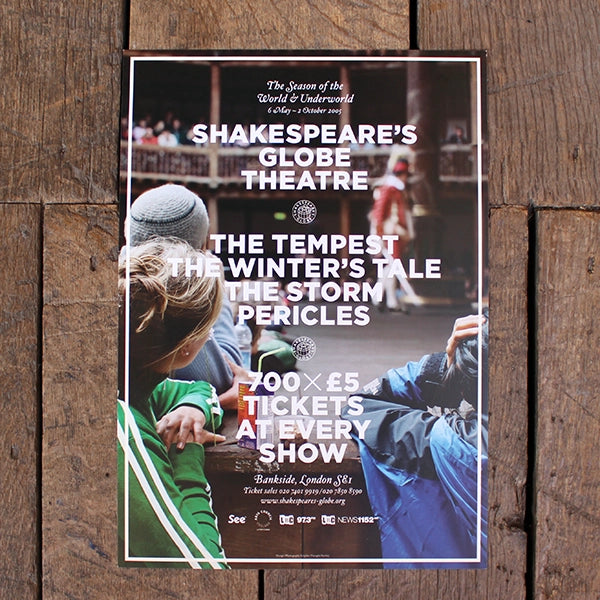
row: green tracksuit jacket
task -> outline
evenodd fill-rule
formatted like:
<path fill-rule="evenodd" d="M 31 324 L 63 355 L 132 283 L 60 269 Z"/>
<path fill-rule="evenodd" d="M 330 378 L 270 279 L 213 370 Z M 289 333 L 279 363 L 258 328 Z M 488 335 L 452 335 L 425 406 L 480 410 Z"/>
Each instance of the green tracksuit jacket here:
<path fill-rule="evenodd" d="M 212 386 L 205 382 L 189 382 L 167 379 L 158 385 L 144 406 L 128 406 L 123 401 L 118 402 L 119 542 L 119 561 L 122 566 L 183 567 L 220 569 L 227 568 L 211 500 L 210 488 L 204 473 L 204 446 L 194 443 L 187 443 L 185 449 L 179 452 L 174 444 L 168 450 L 156 431 L 156 424 L 164 415 L 180 405 L 191 405 L 200 408 L 206 415 L 206 429 L 212 430 L 221 424 L 222 410 Z"/>

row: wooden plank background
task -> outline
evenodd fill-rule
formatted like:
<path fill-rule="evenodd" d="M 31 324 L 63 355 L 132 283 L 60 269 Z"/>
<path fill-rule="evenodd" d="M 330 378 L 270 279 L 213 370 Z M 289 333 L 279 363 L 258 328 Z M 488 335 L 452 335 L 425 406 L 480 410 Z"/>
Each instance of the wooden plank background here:
<path fill-rule="evenodd" d="M 597 600 L 600 596 L 600 576 L 596 567 L 600 536 L 599 392 L 600 300 L 600 205 L 598 193 L 600 77 L 600 12 L 596 1 L 536 0 L 404 0 L 243 1 L 175 0 L 38 1 L 33 4 L 7 0 L 1 8 L 0 185 L 2 319 L 0 329 L 1 405 L 3 409 L 0 538 L 3 542 L 0 594 L 2 598 L 52 599 L 240 597 L 259 600 L 363 598 L 530 600 Z M 121 50 L 151 48 L 408 48 L 410 39 L 422 49 L 488 49 L 491 232 L 490 241 L 492 324 L 490 498 L 490 565 L 486 571 L 385 572 L 332 570 L 233 571 L 225 574 L 116 568 L 115 401 L 117 316 L 116 295 L 118 128 Z"/>

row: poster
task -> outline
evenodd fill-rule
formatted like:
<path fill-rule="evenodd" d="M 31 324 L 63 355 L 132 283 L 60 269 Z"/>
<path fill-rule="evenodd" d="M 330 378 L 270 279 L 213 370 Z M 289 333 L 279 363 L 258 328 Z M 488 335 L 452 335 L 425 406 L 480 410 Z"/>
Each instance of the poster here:
<path fill-rule="evenodd" d="M 121 565 L 206 568 L 484 568 L 487 560 L 487 148 L 484 53 L 218 53 L 171 54 L 129 52 L 125 56 L 120 152 L 122 235 L 119 286 L 123 304 L 119 401 L 119 552 Z M 207 304 L 216 303 L 215 279 L 221 281 L 230 332 L 237 322 L 250 327 L 253 345 L 251 366 L 226 389 L 208 353 L 220 343 L 216 323 L 197 345 L 175 341 L 167 369 L 148 333 L 151 321 L 158 320 L 166 337 L 180 331 L 170 314 L 173 297 L 138 309 L 152 285 L 144 280 L 157 265 L 140 251 L 140 231 L 189 239 L 193 219 L 201 219 L 205 228 L 189 243 L 207 249 L 201 258 L 172 254 L 162 241 L 161 260 L 174 276 L 208 281 Z M 202 412 L 203 433 L 192 431 L 185 447 L 176 447 L 183 420 L 173 421 L 171 410 L 185 405 Z M 210 386 L 185 384 L 202 352 Z M 181 331 L 199 333 L 201 328 L 188 324 Z"/>

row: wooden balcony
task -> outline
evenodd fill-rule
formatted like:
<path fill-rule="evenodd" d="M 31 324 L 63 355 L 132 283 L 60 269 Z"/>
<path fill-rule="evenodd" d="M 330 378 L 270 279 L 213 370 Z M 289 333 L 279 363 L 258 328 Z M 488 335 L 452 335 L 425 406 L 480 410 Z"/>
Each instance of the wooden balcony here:
<path fill-rule="evenodd" d="M 243 186 L 246 179 L 239 174 L 246 169 L 264 169 L 258 159 L 261 147 L 246 148 L 238 147 L 204 147 L 186 146 L 166 147 L 154 145 L 134 144 L 132 151 L 131 179 L 138 179 L 161 181 L 177 181 L 183 183 L 193 183 L 215 188 L 227 185 Z M 470 145 L 445 144 L 440 147 L 439 162 L 439 178 L 441 182 L 456 183 L 477 183 L 477 174 L 475 148 Z M 351 170 L 369 172 L 369 182 L 372 183 L 385 174 L 390 153 L 388 147 L 354 148 L 351 153 Z M 122 143 L 120 153 L 120 170 L 121 178 L 125 179 L 127 175 L 127 143 Z M 483 166 L 487 166 L 487 145 L 483 146 Z M 293 150 L 288 150 L 285 156 L 292 157 Z M 487 177 L 487 168 L 484 168 L 484 178 Z"/>

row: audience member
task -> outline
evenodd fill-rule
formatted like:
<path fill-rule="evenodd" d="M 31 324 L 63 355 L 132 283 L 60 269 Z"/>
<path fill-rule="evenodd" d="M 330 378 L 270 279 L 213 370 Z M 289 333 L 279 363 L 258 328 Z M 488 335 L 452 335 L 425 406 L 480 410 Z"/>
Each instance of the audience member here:
<path fill-rule="evenodd" d="M 185 240 L 193 247 L 198 249 L 205 248 L 209 229 L 208 213 L 204 204 L 199 197 L 184 186 L 173 184 L 166 184 L 142 193 L 132 204 L 129 216 L 129 244 L 135 246 L 155 236 L 166 237 L 173 237 Z M 240 368 L 242 363 L 234 331 L 234 321 L 231 306 L 228 300 L 224 298 L 222 308 L 214 324 L 212 334 L 193 362 L 176 373 L 176 378 L 209 381 L 216 389 L 224 408 L 235 408 L 237 404 L 237 379 L 246 375 Z"/>
<path fill-rule="evenodd" d="M 122 307 L 128 305 L 129 321 L 122 316 L 121 322 L 129 327 L 129 351 L 127 392 L 118 403 L 119 477 L 119 556 L 122 566 L 185 566 L 218 569 L 227 568 L 204 468 L 205 457 L 203 443 L 223 441 L 214 431 L 221 424 L 222 412 L 213 387 L 205 382 L 177 381 L 169 378 L 169 374 L 193 361 L 207 339 L 220 310 L 222 295 L 222 277 L 188 277 L 182 268 L 174 277 L 169 258 L 189 258 L 197 262 L 206 257 L 183 241 L 156 239 L 129 249 L 127 261 L 122 254 L 119 266 L 119 289 Z M 168 420 L 178 421 L 177 427 L 169 432 Z M 187 418 L 192 426 L 185 430 L 182 424 Z M 126 390 L 124 377 L 120 387 L 122 395 Z M 122 344 L 126 338 L 124 330 L 121 336 Z"/>

